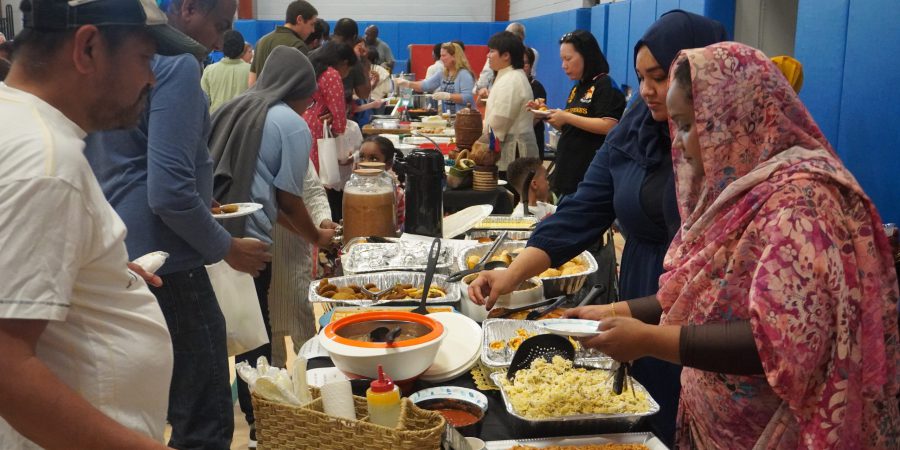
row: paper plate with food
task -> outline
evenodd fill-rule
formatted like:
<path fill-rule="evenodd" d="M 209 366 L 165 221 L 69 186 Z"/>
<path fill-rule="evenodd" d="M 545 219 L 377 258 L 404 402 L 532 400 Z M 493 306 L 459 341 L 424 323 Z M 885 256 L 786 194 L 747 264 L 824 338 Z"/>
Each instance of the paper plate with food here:
<path fill-rule="evenodd" d="M 549 117 L 551 113 L 551 110 L 547 109 L 530 109 L 529 111 L 536 117 L 541 119 Z"/>
<path fill-rule="evenodd" d="M 551 111 L 546 104 L 546 100 L 542 98 L 538 98 L 529 105 L 533 107 L 528 110 L 539 118 L 545 118 L 550 115 Z"/>
<path fill-rule="evenodd" d="M 262 209 L 263 205 L 258 203 L 251 203 L 238 203 L 224 204 L 210 209 L 214 218 L 219 219 L 224 219 L 245 216 Z"/>

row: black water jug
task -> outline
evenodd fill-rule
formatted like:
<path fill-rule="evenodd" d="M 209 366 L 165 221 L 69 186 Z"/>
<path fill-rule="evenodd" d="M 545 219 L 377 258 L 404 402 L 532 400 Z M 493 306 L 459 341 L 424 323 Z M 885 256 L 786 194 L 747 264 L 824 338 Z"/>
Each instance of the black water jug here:
<path fill-rule="evenodd" d="M 445 175 L 444 168 L 444 157 L 439 151 L 432 149 L 415 150 L 405 157 L 400 169 L 406 173 L 406 180 L 405 199 L 406 203 L 404 232 L 433 237 L 442 237 L 442 229 L 443 209 L 442 194 Z"/>

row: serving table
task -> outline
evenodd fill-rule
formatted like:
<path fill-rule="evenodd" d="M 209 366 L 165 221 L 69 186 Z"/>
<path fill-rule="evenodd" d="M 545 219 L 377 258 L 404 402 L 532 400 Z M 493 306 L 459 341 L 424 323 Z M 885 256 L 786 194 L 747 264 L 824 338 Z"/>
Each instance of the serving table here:
<path fill-rule="evenodd" d="M 558 434 L 543 432 L 539 435 L 516 425 L 516 419 L 509 414 L 503 401 L 499 390 L 479 391 L 484 393 L 488 400 L 488 409 L 481 423 L 481 430 L 477 437 L 485 441 L 532 438 L 549 437 L 574 434 L 569 430 L 562 434 Z M 449 381 L 435 384 L 420 380 L 415 381 L 413 387 L 404 396 L 430 387 L 441 386 L 454 386 L 478 390 L 470 372 L 468 372 L 461 376 Z M 585 435 L 628 432 L 630 430 L 621 426 L 605 426 L 582 429 L 577 434 Z M 320 368 L 335 367 L 330 358 L 323 357 L 309 359 L 307 366 L 308 370 Z"/>

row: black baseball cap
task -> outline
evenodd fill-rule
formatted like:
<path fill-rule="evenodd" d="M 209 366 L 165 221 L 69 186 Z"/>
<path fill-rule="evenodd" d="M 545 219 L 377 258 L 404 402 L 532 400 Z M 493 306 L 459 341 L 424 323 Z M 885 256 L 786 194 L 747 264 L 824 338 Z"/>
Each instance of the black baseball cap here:
<path fill-rule="evenodd" d="M 36 30 L 57 31 L 77 28 L 84 25 L 107 26 L 133 26 L 146 28 L 156 41 L 158 54 L 169 56 L 187 53 L 196 54 L 204 54 L 209 51 L 197 42 L 168 24 L 167 16 L 157 5 L 154 0 L 24 0 L 22 6 L 24 27 Z"/>

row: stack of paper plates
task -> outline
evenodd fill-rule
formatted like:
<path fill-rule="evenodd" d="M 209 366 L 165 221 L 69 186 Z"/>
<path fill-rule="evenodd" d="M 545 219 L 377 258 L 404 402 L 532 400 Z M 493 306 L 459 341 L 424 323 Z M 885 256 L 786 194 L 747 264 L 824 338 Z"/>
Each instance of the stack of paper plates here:
<path fill-rule="evenodd" d="M 462 314 L 451 312 L 440 312 L 427 315 L 440 322 L 445 328 L 447 332 L 433 364 L 420 377 L 423 381 L 436 382 L 442 382 L 454 379 L 464 374 L 476 364 L 480 355 L 481 343 L 481 328 L 476 322 Z"/>

